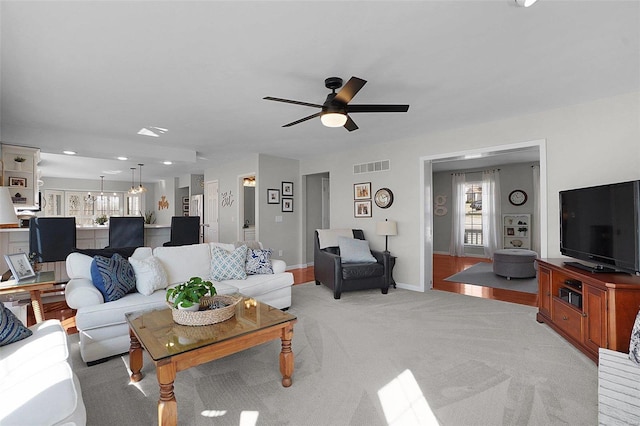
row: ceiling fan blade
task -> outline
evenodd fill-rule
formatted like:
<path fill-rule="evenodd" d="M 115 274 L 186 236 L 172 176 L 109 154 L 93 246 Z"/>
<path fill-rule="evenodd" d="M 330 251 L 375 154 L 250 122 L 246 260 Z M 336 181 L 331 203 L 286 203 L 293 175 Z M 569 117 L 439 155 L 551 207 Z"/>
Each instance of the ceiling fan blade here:
<path fill-rule="evenodd" d="M 303 122 L 317 117 L 320 116 L 321 113 L 319 112 L 314 114 L 313 114 L 303 118 L 287 124 L 286 124 L 281 127 L 289 127 Z"/>
<path fill-rule="evenodd" d="M 347 115 L 347 120 L 345 124 L 344 123 L 344 128 L 346 128 L 350 132 L 358 129 L 359 128 L 353 120 L 348 116 Z"/>
<path fill-rule="evenodd" d="M 346 104 L 358 93 L 367 82 L 368 81 L 352 76 L 349 80 L 343 87 L 335 96 L 334 101 L 337 101 Z"/>
<path fill-rule="evenodd" d="M 322 108 L 322 105 L 309 103 L 300 101 L 291 100 L 279 98 L 271 97 L 268 96 L 263 98 L 265 100 L 275 101 L 280 102 L 293 104 L 312 107 L 321 108 Z"/>
<path fill-rule="evenodd" d="M 347 109 L 349 113 L 364 113 L 387 112 L 407 112 L 409 108 L 409 105 L 391 104 L 369 104 L 365 105 L 348 105 Z"/>

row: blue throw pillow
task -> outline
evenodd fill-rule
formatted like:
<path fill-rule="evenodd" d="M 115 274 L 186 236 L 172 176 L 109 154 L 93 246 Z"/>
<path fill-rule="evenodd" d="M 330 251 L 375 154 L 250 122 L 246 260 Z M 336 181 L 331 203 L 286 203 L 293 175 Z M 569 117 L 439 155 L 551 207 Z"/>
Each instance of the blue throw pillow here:
<path fill-rule="evenodd" d="M 272 253 L 272 249 L 254 249 L 248 248 L 247 251 L 246 266 L 246 270 L 247 274 L 273 274 L 273 269 L 271 264 L 270 257 Z"/>
<path fill-rule="evenodd" d="M 375 263 L 377 261 L 370 251 L 368 242 L 369 241 L 343 237 L 338 237 L 338 243 L 340 251 L 340 256 L 343 263 Z"/>
<path fill-rule="evenodd" d="M 91 272 L 93 284 L 103 295 L 105 302 L 115 301 L 121 298 L 128 293 L 134 290 L 136 286 L 135 273 L 130 263 L 120 255 L 116 253 L 111 257 L 95 256 L 91 265 Z"/>
<path fill-rule="evenodd" d="M 233 251 L 229 252 L 221 248 L 213 246 L 212 251 L 212 258 L 211 277 L 213 281 L 234 280 L 242 280 L 246 279 L 246 272 L 245 268 L 247 248 L 244 244 Z"/>
<path fill-rule="evenodd" d="M 24 326 L 20 320 L 0 301 L 0 346 L 4 346 L 16 342 L 32 335 L 32 331 Z"/>

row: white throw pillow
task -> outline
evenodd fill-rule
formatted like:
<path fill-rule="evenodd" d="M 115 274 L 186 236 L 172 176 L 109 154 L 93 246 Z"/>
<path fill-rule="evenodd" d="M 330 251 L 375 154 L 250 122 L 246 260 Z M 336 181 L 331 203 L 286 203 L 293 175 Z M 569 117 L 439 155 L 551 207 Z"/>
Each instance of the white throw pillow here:
<path fill-rule="evenodd" d="M 340 251 L 340 256 L 343 263 L 374 263 L 378 261 L 371 254 L 368 242 L 369 241 L 350 238 L 338 237 L 338 244 Z"/>
<path fill-rule="evenodd" d="M 164 289 L 168 286 L 168 281 L 166 273 L 161 263 L 157 257 L 153 256 L 150 256 L 143 259 L 136 259 L 132 257 L 129 258 L 129 262 L 133 268 L 136 278 L 136 288 L 138 292 L 149 297 L 155 290 Z"/>
<path fill-rule="evenodd" d="M 338 238 L 340 237 L 353 238 L 353 233 L 351 229 L 317 229 L 319 242 L 319 248 L 322 249 L 329 247 L 334 247 L 338 246 Z"/>

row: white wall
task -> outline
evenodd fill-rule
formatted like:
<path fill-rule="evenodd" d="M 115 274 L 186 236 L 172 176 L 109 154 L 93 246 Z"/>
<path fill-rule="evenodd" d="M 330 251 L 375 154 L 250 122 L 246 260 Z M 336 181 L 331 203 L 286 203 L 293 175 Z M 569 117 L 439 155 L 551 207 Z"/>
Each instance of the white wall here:
<path fill-rule="evenodd" d="M 419 228 L 421 208 L 419 204 L 421 187 L 419 183 L 420 157 L 443 154 L 460 151 L 546 139 L 547 159 L 547 211 L 548 223 L 547 236 L 549 257 L 559 257 L 558 190 L 640 178 L 640 93 L 635 92 L 614 97 L 558 109 L 483 124 L 369 147 L 366 151 L 359 149 L 305 159 L 300 162 L 301 175 L 329 171 L 331 178 L 331 227 L 361 227 L 371 244 L 376 249 L 384 249 L 384 238 L 375 235 L 375 223 L 386 218 L 398 220 L 398 236 L 389 238 L 389 250 L 398 257 L 394 273 L 397 282 L 417 287 L 419 283 L 420 264 L 419 249 L 422 239 Z M 373 194 L 379 187 L 389 187 L 395 194 L 394 204 L 388 209 L 373 208 L 373 219 L 357 219 L 353 218 L 353 183 L 371 181 Z M 391 159 L 391 171 L 353 175 L 353 164 Z"/>

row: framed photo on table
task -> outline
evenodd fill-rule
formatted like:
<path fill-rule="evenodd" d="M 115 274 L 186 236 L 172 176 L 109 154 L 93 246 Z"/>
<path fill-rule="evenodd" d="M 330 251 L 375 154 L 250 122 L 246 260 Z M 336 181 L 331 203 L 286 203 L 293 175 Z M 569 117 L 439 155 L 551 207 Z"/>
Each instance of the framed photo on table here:
<path fill-rule="evenodd" d="M 17 254 L 4 255 L 5 259 L 12 273 L 15 280 L 19 281 L 23 279 L 34 277 L 36 275 L 32 267 L 26 254 L 24 253 L 15 253 Z"/>
<path fill-rule="evenodd" d="M 370 181 L 365 183 L 360 183 L 354 184 L 354 200 L 360 200 L 371 199 L 371 185 Z"/>

